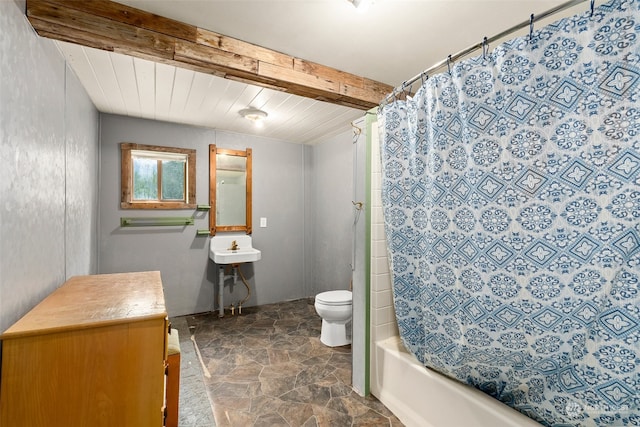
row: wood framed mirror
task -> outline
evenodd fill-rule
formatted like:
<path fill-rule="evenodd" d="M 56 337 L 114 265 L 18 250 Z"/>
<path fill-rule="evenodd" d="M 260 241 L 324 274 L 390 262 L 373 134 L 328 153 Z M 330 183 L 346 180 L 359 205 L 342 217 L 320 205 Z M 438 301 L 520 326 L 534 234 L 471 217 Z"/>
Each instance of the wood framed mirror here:
<path fill-rule="evenodd" d="M 212 143 L 209 147 L 210 182 L 209 187 L 211 208 L 209 217 L 210 225 L 210 235 L 214 235 L 220 231 L 245 231 L 247 235 L 252 233 L 252 226 L 251 222 L 252 214 L 252 153 L 250 148 L 244 150 L 235 150 L 218 148 Z"/>

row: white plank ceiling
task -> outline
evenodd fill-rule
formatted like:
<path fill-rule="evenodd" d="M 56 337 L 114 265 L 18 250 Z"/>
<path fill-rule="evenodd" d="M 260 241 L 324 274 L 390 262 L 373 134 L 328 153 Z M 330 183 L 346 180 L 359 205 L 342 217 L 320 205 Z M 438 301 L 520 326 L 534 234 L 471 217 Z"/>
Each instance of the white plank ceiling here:
<path fill-rule="evenodd" d="M 97 108 L 100 112 L 194 125 L 247 134 L 253 134 L 303 144 L 311 144 L 340 133 L 349 128 L 351 122 L 363 116 L 364 111 L 331 104 L 185 69 L 111 52 L 107 52 L 63 42 L 56 42 Z M 239 115 L 239 110 L 252 106 L 267 112 L 268 116 L 261 127 Z"/>
<path fill-rule="evenodd" d="M 397 86 L 443 58 L 528 19 L 531 13 L 539 13 L 564 2 L 564 0 L 376 0 L 366 13 L 359 13 L 345 0 L 120 0 L 125 4 L 304 59 Z M 350 129 L 351 122 L 364 116 L 363 111 L 331 104 L 149 61 L 61 42 L 56 42 L 98 109 L 102 112 L 194 125 L 306 144 L 313 144 Z M 238 111 L 248 107 L 260 108 L 270 114 L 261 129 L 239 116 Z M 583 12 L 589 7 L 587 2 L 535 25 L 540 26 L 568 15 Z"/>

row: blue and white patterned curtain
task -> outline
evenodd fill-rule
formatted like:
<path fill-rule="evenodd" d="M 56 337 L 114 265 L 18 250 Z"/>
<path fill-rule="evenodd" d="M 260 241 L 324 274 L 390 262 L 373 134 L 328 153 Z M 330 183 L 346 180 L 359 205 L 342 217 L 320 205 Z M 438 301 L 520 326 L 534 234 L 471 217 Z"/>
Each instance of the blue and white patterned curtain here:
<path fill-rule="evenodd" d="M 412 99 L 399 100 L 383 107 L 378 114 L 383 164 L 383 207 L 391 266 L 395 309 L 402 340 L 423 364 L 480 389 L 545 425 L 623 426 L 640 424 L 640 48 L 640 15 L 639 2 L 619 0 L 556 23 L 497 47 L 492 53 L 457 63 L 450 71 L 428 78 Z"/>

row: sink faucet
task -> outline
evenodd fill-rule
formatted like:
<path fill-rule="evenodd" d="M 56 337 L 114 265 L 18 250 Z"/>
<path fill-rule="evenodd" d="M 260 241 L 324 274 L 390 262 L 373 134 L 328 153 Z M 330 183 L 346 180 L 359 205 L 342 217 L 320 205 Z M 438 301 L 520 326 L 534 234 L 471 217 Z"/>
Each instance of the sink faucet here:
<path fill-rule="evenodd" d="M 237 250 L 239 249 L 237 244 L 236 240 L 233 240 L 231 244 L 230 250 Z"/>

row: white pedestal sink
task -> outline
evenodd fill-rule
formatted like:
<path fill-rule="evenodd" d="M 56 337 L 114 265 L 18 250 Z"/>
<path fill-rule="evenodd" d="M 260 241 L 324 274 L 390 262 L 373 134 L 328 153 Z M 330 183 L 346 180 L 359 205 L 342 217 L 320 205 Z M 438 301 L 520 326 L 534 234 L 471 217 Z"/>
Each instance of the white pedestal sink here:
<path fill-rule="evenodd" d="M 261 251 L 252 247 L 252 239 L 250 235 L 242 234 L 224 234 L 211 237 L 210 243 L 209 258 L 219 265 L 219 291 L 218 295 L 219 313 L 219 317 L 224 317 L 224 311 L 223 296 L 225 276 L 225 265 L 232 265 L 234 284 L 237 282 L 237 274 L 240 268 L 240 264 L 248 262 L 255 262 L 261 259 Z M 248 293 L 247 297 L 239 305 L 239 310 L 241 310 L 241 305 L 250 296 L 250 290 L 249 286 L 241 272 L 239 273 L 247 289 Z"/>

